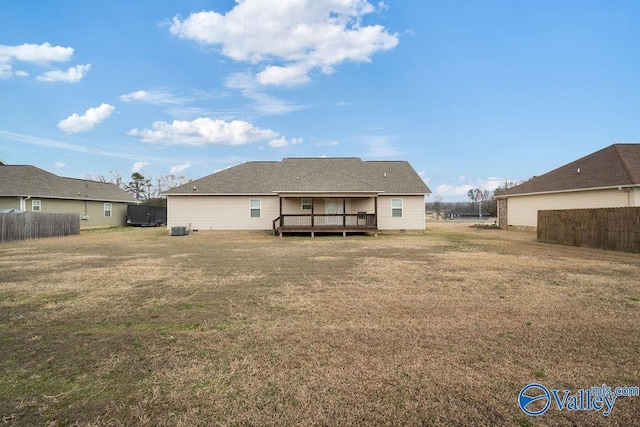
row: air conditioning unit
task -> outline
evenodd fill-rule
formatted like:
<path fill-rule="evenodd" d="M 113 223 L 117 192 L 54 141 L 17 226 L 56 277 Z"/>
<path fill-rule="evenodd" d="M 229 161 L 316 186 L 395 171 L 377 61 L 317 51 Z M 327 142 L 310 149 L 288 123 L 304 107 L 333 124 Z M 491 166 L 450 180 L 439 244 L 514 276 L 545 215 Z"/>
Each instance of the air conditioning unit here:
<path fill-rule="evenodd" d="M 171 227 L 171 236 L 184 236 L 188 234 L 188 230 L 187 227 L 183 226 L 179 226 L 175 227 Z"/>

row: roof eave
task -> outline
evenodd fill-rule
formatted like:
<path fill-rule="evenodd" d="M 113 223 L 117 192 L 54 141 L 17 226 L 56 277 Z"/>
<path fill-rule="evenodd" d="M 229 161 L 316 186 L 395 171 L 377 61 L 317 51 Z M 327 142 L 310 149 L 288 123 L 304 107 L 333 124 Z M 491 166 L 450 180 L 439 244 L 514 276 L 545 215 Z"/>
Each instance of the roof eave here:
<path fill-rule="evenodd" d="M 272 196 L 275 194 L 271 193 L 252 192 L 242 193 L 226 193 L 204 192 L 188 192 L 182 193 L 161 193 L 161 196 L 169 197 L 170 196 Z"/>
<path fill-rule="evenodd" d="M 32 199 L 36 198 L 46 199 L 65 200 L 88 201 L 104 202 L 119 203 L 140 203 L 140 201 L 134 200 L 126 200 L 106 198 L 78 197 L 72 197 L 54 196 L 48 195 L 30 194 L 26 194 L 22 193 L 20 194 L 0 194 L 0 197 L 7 197 L 28 198 Z"/>
<path fill-rule="evenodd" d="M 515 197 L 536 195 L 555 194 L 589 191 L 605 190 L 631 188 L 640 188 L 640 184 L 623 184 L 625 185 L 620 185 L 600 187 L 595 187 L 581 188 L 549 191 L 535 192 L 520 193 L 501 195 L 495 196 L 496 199 L 504 199 L 510 197 Z"/>
<path fill-rule="evenodd" d="M 293 191 L 287 190 L 275 190 L 271 193 L 278 195 L 293 194 L 291 195 L 310 194 L 373 194 L 371 195 L 385 193 L 384 191 L 376 190 L 347 190 L 343 191 L 329 190 L 324 191 L 322 190 L 316 190 L 310 191 L 302 190 L 298 191 L 298 190 Z"/>

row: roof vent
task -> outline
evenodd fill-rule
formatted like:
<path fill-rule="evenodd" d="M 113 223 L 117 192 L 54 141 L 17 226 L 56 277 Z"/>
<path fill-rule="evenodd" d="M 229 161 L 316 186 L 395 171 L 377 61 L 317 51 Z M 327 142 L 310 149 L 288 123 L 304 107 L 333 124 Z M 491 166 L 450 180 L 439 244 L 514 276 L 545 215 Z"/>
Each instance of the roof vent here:
<path fill-rule="evenodd" d="M 581 171 L 579 167 L 577 170 L 577 174 L 580 174 Z"/>
<path fill-rule="evenodd" d="M 197 189 L 195 184 L 193 187 L 193 191 L 196 191 Z"/>
<path fill-rule="evenodd" d="M 387 178 L 387 174 L 385 171 L 383 174 L 384 179 L 385 178 Z"/>

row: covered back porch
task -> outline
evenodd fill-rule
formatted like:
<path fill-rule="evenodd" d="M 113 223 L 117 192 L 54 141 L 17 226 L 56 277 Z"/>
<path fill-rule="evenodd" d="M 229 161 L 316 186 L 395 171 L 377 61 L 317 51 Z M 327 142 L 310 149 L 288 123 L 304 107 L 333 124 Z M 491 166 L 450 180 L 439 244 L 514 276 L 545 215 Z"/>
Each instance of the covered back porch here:
<path fill-rule="evenodd" d="M 273 234 L 281 236 L 285 233 L 309 233 L 312 237 L 317 233 L 342 233 L 344 237 L 348 233 L 378 233 L 377 221 L 378 199 L 376 194 L 318 194 L 314 195 L 306 194 L 279 194 L 279 216 L 273 220 Z"/>

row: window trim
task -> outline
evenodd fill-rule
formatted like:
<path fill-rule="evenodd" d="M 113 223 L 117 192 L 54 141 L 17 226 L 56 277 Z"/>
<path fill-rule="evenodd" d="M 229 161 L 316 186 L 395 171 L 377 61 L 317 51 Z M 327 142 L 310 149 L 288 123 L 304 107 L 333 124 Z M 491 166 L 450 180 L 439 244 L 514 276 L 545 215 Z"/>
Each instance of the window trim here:
<path fill-rule="evenodd" d="M 250 201 L 250 218 L 261 218 L 262 209 L 261 208 L 261 199 L 259 198 L 251 198 Z M 254 206 L 254 202 L 257 202 L 257 207 Z M 257 211 L 257 215 L 254 215 L 254 211 Z"/>
<path fill-rule="evenodd" d="M 404 207 L 403 198 L 392 198 L 391 201 L 391 214 L 392 218 L 402 218 L 403 216 Z M 394 206 L 394 201 L 399 201 L 399 206 Z M 394 213 L 398 212 L 399 210 L 399 216 Z"/>
<path fill-rule="evenodd" d="M 31 207 L 32 212 L 41 212 L 42 210 L 42 204 L 41 200 L 37 199 L 32 199 L 31 201 L 32 206 Z"/>
<path fill-rule="evenodd" d="M 104 204 L 103 202 L 103 214 L 105 218 L 109 218 L 112 217 L 113 211 L 112 203 L 105 202 Z"/>
<path fill-rule="evenodd" d="M 301 201 L 301 210 L 305 211 L 310 210 L 312 210 L 313 203 L 313 199 L 311 198 L 302 198 Z M 305 203 L 305 201 L 307 201 L 310 203 Z"/>

